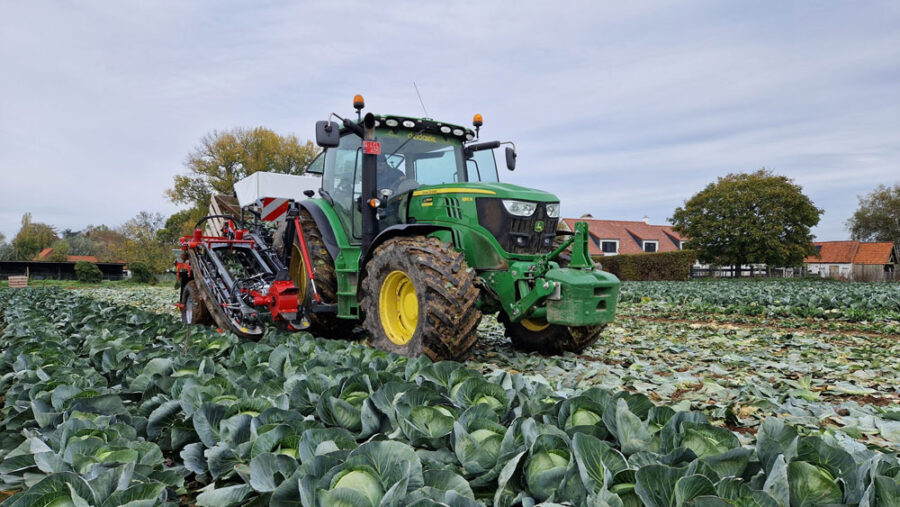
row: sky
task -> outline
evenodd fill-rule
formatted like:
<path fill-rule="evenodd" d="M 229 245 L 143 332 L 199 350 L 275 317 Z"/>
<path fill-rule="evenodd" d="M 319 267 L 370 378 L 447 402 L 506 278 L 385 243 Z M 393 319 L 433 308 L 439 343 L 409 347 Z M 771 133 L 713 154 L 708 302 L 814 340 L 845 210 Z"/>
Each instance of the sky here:
<path fill-rule="evenodd" d="M 364 94 L 369 112 L 424 116 L 413 83 L 418 86 L 429 117 L 468 126 L 474 113 L 484 115 L 483 139 L 514 140 L 518 149 L 517 169 L 500 173 L 503 181 L 552 191 L 561 198 L 563 215 L 666 223 L 674 209 L 721 175 L 765 168 L 793 179 L 824 213 L 814 232 L 819 240 L 849 239 L 845 223 L 859 204 L 857 196 L 900 181 L 900 2 L 719 1 L 421 2 L 153 1 L 0 1 L 0 233 L 12 239 L 25 212 L 59 230 L 102 224 L 117 226 L 143 210 L 169 215 L 179 209 L 163 195 L 202 136 L 214 130 L 262 126 L 303 139 L 314 138 L 314 124 L 332 112 L 350 114 L 353 94 Z"/>

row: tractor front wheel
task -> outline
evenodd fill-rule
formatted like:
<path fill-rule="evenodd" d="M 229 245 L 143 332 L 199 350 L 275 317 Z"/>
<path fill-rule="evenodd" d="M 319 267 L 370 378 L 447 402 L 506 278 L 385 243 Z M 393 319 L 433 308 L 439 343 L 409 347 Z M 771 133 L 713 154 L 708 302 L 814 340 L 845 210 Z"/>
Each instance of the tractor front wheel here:
<path fill-rule="evenodd" d="M 577 327 L 571 327 L 551 324 L 542 319 L 524 319 L 519 322 L 511 322 L 503 311 L 499 318 L 505 328 L 505 335 L 511 340 L 513 347 L 519 350 L 530 352 L 537 352 L 544 355 L 555 355 L 566 351 L 576 353 L 581 353 L 598 339 L 606 325 Z"/>
<path fill-rule="evenodd" d="M 367 274 L 363 284 L 363 297 L 361 307 L 365 314 L 364 327 L 370 334 L 372 345 L 383 350 L 409 356 L 427 355 L 434 360 L 460 360 L 465 358 L 477 340 L 477 328 L 482 314 L 476 305 L 479 293 L 475 283 L 475 273 L 466 264 L 464 255 L 435 238 L 415 236 L 390 239 L 376 249 L 367 266 Z"/>

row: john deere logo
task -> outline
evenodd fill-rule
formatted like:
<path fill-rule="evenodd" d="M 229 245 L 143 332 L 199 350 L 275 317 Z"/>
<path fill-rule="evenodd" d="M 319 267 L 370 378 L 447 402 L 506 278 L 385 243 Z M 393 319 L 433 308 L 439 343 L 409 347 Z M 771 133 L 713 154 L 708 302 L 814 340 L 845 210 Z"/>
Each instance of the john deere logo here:
<path fill-rule="evenodd" d="M 544 222 L 542 221 L 537 221 L 534 227 L 534 231 L 539 233 L 543 231 L 544 229 Z"/>

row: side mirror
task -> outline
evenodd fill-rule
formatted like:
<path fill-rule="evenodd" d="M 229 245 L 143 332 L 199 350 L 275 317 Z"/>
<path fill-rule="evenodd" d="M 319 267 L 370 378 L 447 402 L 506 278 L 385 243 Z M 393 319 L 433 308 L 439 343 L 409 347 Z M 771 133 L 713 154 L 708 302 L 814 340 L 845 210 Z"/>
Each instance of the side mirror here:
<path fill-rule="evenodd" d="M 505 148 L 505 155 L 507 168 L 511 171 L 515 170 L 516 164 L 516 154 L 515 149 L 509 146 Z"/>
<path fill-rule="evenodd" d="M 320 147 L 329 148 L 337 147 L 340 142 L 340 127 L 337 122 L 323 121 L 318 121 L 316 124 L 316 142 Z"/>

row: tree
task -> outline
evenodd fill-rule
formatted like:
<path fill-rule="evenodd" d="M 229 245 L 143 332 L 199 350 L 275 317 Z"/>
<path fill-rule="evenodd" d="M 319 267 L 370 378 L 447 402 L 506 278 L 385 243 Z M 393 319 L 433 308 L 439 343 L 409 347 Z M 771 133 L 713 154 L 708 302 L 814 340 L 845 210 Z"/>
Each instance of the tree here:
<path fill-rule="evenodd" d="M 690 238 L 691 247 L 697 251 L 700 262 L 735 266 L 739 277 L 741 264 L 762 263 L 775 266 L 791 266 L 801 264 L 804 257 L 814 252 L 810 229 L 817 224 L 822 213 L 792 180 L 763 169 L 752 173 L 730 174 L 709 185 L 686 202 L 684 207 L 677 207 L 670 221 L 676 231 Z"/>
<path fill-rule="evenodd" d="M 164 218 L 161 214 L 142 211 L 126 222 L 121 228 L 121 233 L 126 237 L 125 259 L 130 263 L 139 262 L 144 264 L 154 272 L 162 272 L 172 264 L 172 256 L 168 246 L 157 240 L 158 232 L 163 228 Z"/>
<path fill-rule="evenodd" d="M 6 243 L 6 239 L 4 235 L 0 232 L 0 261 L 14 260 L 15 256 L 15 251 L 13 245 Z"/>
<path fill-rule="evenodd" d="M 237 128 L 222 132 L 215 131 L 203 137 L 200 143 L 189 156 L 185 164 L 189 174 L 175 176 L 174 187 L 165 192 L 175 204 L 186 204 L 204 209 L 208 207 L 211 195 L 215 193 L 231 194 L 235 182 L 255 172 L 264 171 L 292 174 L 301 174 L 318 153 L 318 149 L 311 141 L 301 144 L 295 135 L 281 136 L 263 126 L 251 129 Z"/>
<path fill-rule="evenodd" d="M 863 241 L 874 241 L 893 242 L 900 248 L 900 182 L 891 187 L 881 185 L 877 186 L 871 193 L 859 197 L 859 208 L 848 221 L 847 225 L 853 239 Z"/>
<path fill-rule="evenodd" d="M 164 227 L 157 232 L 158 239 L 161 243 L 172 247 L 176 246 L 180 237 L 191 235 L 195 224 L 201 219 L 208 214 L 208 208 L 193 207 L 188 209 L 180 210 L 169 217 L 166 221 Z"/>
<path fill-rule="evenodd" d="M 64 262 L 68 259 L 69 245 L 66 239 L 61 239 L 56 241 L 51 245 L 52 251 L 48 259 L 48 260 L 56 262 Z"/>
<path fill-rule="evenodd" d="M 110 228 L 104 224 L 99 226 L 89 226 L 81 233 L 91 242 L 92 248 L 90 255 L 94 255 L 102 262 L 119 262 L 125 260 L 126 254 L 127 238 L 120 232 Z"/>
<path fill-rule="evenodd" d="M 69 254 L 72 255 L 89 256 L 93 255 L 96 256 L 95 246 L 93 241 L 83 232 L 79 232 L 78 234 L 66 238 L 69 248 Z"/>
<path fill-rule="evenodd" d="M 13 240 L 13 244 L 15 251 L 15 256 L 17 260 L 31 260 L 42 250 L 52 245 L 55 241 L 59 239 L 55 231 L 51 226 L 41 223 L 34 223 L 30 213 L 26 213 L 22 219 L 22 227 Z"/>

